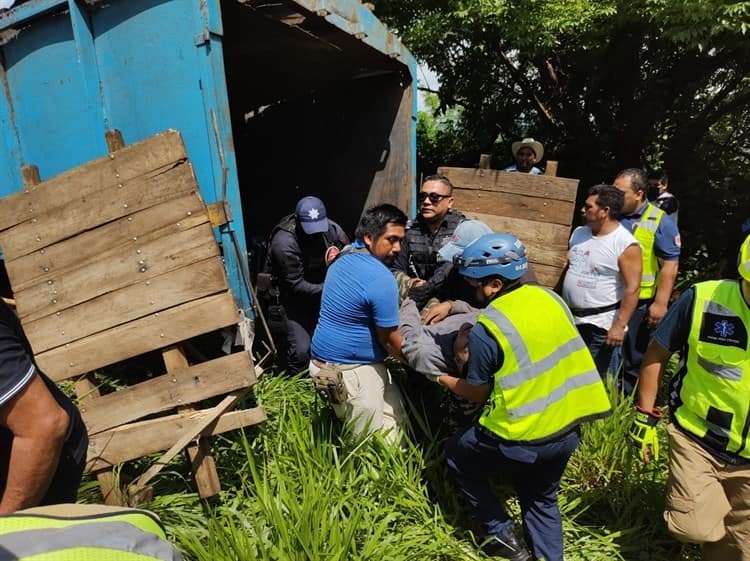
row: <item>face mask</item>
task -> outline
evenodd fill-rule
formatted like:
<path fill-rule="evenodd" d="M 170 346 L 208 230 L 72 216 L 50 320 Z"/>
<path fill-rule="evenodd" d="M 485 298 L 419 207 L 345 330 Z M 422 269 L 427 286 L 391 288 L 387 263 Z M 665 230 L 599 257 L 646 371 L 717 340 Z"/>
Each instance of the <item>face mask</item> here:
<path fill-rule="evenodd" d="M 650 201 L 654 200 L 659 196 L 660 192 L 658 185 L 656 186 L 649 186 L 647 193 L 648 193 L 647 196 Z"/>

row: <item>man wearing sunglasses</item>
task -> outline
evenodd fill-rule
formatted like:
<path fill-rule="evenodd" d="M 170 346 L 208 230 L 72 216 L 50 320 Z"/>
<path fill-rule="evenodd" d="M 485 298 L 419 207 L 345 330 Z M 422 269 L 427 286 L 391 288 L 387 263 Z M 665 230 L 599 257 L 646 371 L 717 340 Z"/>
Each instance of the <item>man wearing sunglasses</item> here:
<path fill-rule="evenodd" d="M 392 266 L 402 295 L 404 291 L 421 309 L 429 299 L 437 294 L 452 266 L 451 262 L 438 264 L 438 252 L 452 237 L 456 228 L 465 218 L 463 214 L 452 211 L 453 201 L 453 187 L 448 178 L 438 173 L 426 178 L 417 196 L 418 212 L 417 216 L 407 224 L 406 235 L 402 251 Z"/>

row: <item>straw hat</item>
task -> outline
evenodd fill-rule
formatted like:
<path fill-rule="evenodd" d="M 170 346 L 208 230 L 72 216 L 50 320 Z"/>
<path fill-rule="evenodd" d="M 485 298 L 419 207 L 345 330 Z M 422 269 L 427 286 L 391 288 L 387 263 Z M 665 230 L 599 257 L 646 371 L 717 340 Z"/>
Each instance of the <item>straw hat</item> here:
<path fill-rule="evenodd" d="M 523 147 L 527 147 L 531 148 L 534 152 L 536 156 L 536 160 L 539 161 L 543 158 L 544 150 L 543 146 L 540 142 L 536 141 L 532 138 L 524 138 L 523 140 L 512 143 L 512 153 L 514 157 L 516 156 L 518 151 Z"/>

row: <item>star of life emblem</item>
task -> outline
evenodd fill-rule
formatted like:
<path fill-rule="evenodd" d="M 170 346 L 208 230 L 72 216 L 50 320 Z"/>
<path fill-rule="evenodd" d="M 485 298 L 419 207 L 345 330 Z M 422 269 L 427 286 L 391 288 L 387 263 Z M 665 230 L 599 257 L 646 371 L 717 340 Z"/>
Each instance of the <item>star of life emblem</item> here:
<path fill-rule="evenodd" d="M 721 337 L 725 338 L 730 336 L 734 334 L 735 330 L 734 325 L 730 322 L 726 320 L 722 320 L 714 323 L 714 333 Z"/>
<path fill-rule="evenodd" d="M 319 217 L 319 211 L 315 208 L 313 208 L 308 211 L 308 215 L 310 219 L 315 220 Z"/>

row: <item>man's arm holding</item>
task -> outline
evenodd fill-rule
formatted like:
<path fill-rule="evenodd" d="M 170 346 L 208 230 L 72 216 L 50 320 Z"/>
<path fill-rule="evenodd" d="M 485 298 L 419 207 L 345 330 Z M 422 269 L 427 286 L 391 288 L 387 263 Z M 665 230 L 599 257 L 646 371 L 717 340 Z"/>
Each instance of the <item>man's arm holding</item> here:
<path fill-rule="evenodd" d="M 300 248 L 293 235 L 284 231 L 279 231 L 274 237 L 271 244 L 271 256 L 279 277 L 279 282 L 287 286 L 294 296 L 311 297 L 318 297 L 322 292 L 322 284 L 308 282 L 304 277 L 304 267 Z"/>
<path fill-rule="evenodd" d="M 470 383 L 465 379 L 443 374 L 438 377 L 438 382 L 442 385 L 446 387 L 456 395 L 462 398 L 475 403 L 481 403 L 485 402 L 491 393 L 492 385 L 489 383 L 478 385 L 474 385 Z"/>
<path fill-rule="evenodd" d="M 404 363 L 407 363 L 402 351 L 403 340 L 398 330 L 398 326 L 385 328 L 376 326 L 376 335 L 379 342 L 390 356 Z"/>
<path fill-rule="evenodd" d="M 664 368 L 672 353 L 663 347 L 656 341 L 652 340 L 648 347 L 643 359 L 639 377 L 638 390 L 638 406 L 646 412 L 650 412 L 654 409 L 659 388 L 661 383 L 662 375 Z"/>
<path fill-rule="evenodd" d="M 639 295 L 642 272 L 642 262 L 641 249 L 636 243 L 625 249 L 618 259 L 618 265 L 622 275 L 624 288 L 621 305 L 617 315 L 607 335 L 606 344 L 610 346 L 621 346 L 623 341 L 627 325 L 638 304 Z"/>
<path fill-rule="evenodd" d="M 5 490 L 0 501 L 0 514 L 7 513 L 37 505 L 45 495 L 57 468 L 69 423 L 69 416 L 57 403 L 40 376 L 34 375 L 30 382 L 0 409 L 0 425 L 4 426 L 13 434 L 13 438 Z"/>

